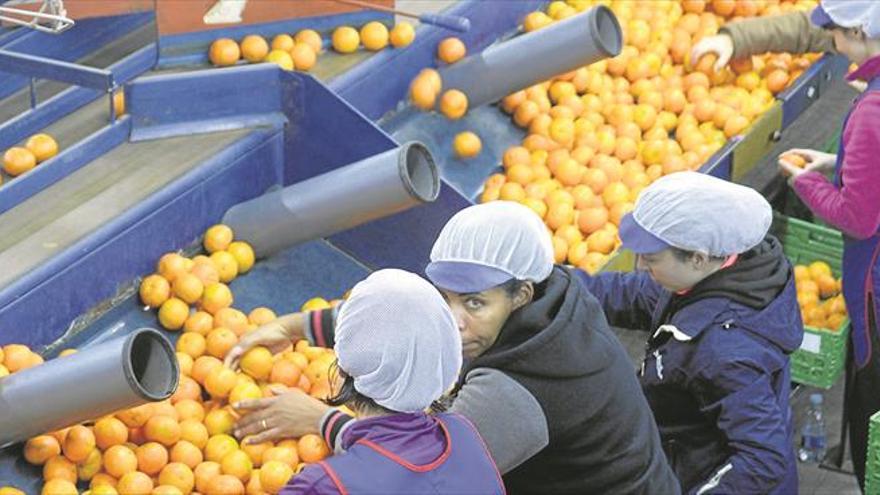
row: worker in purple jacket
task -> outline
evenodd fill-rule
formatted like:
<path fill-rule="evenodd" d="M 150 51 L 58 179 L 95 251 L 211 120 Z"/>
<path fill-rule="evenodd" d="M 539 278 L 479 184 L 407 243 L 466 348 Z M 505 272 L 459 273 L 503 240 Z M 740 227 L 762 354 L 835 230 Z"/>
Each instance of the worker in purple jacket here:
<path fill-rule="evenodd" d="M 846 401 L 853 463 L 860 485 L 864 487 L 869 418 L 880 409 L 880 330 L 877 323 L 878 301 L 880 297 L 880 2 L 823 0 L 810 16 L 813 24 L 823 28 L 833 36 L 835 49 L 859 66 L 847 79 L 868 82 L 867 89 L 855 100 L 844 122 L 837 155 L 802 149 L 790 150 L 803 156 L 809 163 L 802 170 L 783 160 L 778 161 L 782 171 L 789 176 L 792 188 L 814 214 L 844 233 L 845 239 L 842 267 L 843 293 L 851 320 L 852 363 Z M 833 181 L 829 181 L 824 174 L 833 172 Z"/>
<path fill-rule="evenodd" d="M 453 413 L 427 414 L 427 408 L 455 383 L 462 363 L 460 337 L 452 313 L 441 295 L 431 284 L 414 274 L 400 270 L 379 270 L 356 285 L 338 316 L 335 346 L 342 386 L 330 403 L 347 406 L 355 411 L 359 420 L 343 434 L 341 441 L 347 452 L 305 468 L 280 492 L 288 495 L 299 494 L 504 494 L 500 476 L 479 435 L 468 419 Z M 252 404 L 257 410 L 252 419 L 261 422 L 259 404 Z"/>
<path fill-rule="evenodd" d="M 590 276 L 580 271 L 582 281 L 598 300 L 612 325 L 649 332 L 640 375 L 641 386 L 655 415 L 666 455 L 686 494 L 797 494 L 797 469 L 793 447 L 793 422 L 789 403 L 790 385 L 789 354 L 798 348 L 804 335 L 796 297 L 793 272 L 778 240 L 767 234 L 773 213 L 766 200 L 754 190 L 697 172 L 680 172 L 658 179 L 641 193 L 633 211 L 622 219 L 619 232 L 624 247 L 636 253 L 638 272 L 619 273 L 611 272 Z"/>

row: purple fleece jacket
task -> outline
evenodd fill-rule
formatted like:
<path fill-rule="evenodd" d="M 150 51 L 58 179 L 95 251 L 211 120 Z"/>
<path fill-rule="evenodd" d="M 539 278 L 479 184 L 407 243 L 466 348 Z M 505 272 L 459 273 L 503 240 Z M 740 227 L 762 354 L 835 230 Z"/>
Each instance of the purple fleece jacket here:
<path fill-rule="evenodd" d="M 845 160 L 842 166 L 842 185 L 840 189 L 819 172 L 807 172 L 800 175 L 792 184 L 796 193 L 816 215 L 855 239 L 869 238 L 880 229 L 880 157 L 880 92 L 871 92 L 860 99 L 855 105 L 842 135 L 842 141 L 845 152 Z M 880 56 L 874 56 L 847 77 L 869 82 L 880 75 Z"/>

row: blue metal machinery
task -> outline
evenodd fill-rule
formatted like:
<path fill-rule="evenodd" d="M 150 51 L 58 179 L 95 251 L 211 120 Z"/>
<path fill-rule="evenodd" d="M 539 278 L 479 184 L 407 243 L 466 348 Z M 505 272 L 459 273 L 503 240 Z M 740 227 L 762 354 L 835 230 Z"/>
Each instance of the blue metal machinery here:
<path fill-rule="evenodd" d="M 315 76 L 283 72 L 267 64 L 218 69 L 200 68 L 211 40 L 257 32 L 265 36 L 311 26 L 326 31 L 339 24 L 359 25 L 373 19 L 391 22 L 384 14 L 361 13 L 228 29 L 164 38 L 106 69 L 117 85 L 126 83 L 128 114 L 105 124 L 26 175 L 0 185 L 0 265 L 13 268 L 0 273 L 0 345 L 15 342 L 35 346 L 49 358 L 63 348 L 89 346 L 144 326 L 156 326 L 155 312 L 142 309 L 135 295 L 138 279 L 154 270 L 156 260 L 166 251 L 197 249 L 198 236 L 235 204 L 259 196 L 270 188 L 293 184 L 396 147 L 398 141 L 423 140 L 432 151 L 444 178 L 437 201 L 277 253 L 231 284 L 238 308 L 244 311 L 265 305 L 279 313 L 295 310 L 310 296 L 338 297 L 372 269 L 393 266 L 421 272 L 435 236 L 450 215 L 473 202 L 486 176 L 497 171 L 499 154 L 523 137 L 507 116 L 490 105 L 473 109 L 457 122 L 404 105 L 410 80 L 425 66 L 437 66 L 434 47 L 451 32 L 424 25 L 409 48 L 341 58 L 325 73 L 316 68 Z M 458 35 L 473 54 L 516 34 L 521 17 L 547 3 L 535 0 L 513 2 L 504 9 L 491 9 L 478 0 L 466 0 L 448 10 L 471 20 L 471 30 Z M 12 120 L 0 122 L 0 150 L 9 146 L 107 93 L 92 86 L 69 88 Z M 780 96 L 781 118 L 774 130 L 782 132 L 847 67 L 839 58 L 825 57 L 810 68 L 795 85 Z M 30 493 L 38 492 L 38 470 L 25 463 L 16 447 L 0 451 L 0 480 L 17 484 Z M 749 146 L 747 138 L 736 138 L 718 152 L 700 170 L 725 178 L 733 176 L 734 158 Z M 483 130 L 483 154 L 467 163 L 456 159 L 450 151 L 453 136 L 464 129 Z M 60 60 L 57 54 L 12 49 L 30 35 L 17 30 L 0 34 L 0 49 Z M 27 78 L 0 73 L 0 81 L 17 81 L 18 92 L 27 87 Z M 76 37 L 84 21 L 60 36 Z M 68 56 L 68 63 L 80 58 L 87 50 Z M 107 43 L 113 36 L 94 41 L 94 46 Z"/>

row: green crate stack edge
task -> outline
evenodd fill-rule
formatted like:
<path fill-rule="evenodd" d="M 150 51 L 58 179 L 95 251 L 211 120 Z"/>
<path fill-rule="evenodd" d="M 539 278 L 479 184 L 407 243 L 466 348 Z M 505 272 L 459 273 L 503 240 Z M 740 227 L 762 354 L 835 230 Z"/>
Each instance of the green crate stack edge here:
<path fill-rule="evenodd" d="M 800 348 L 791 355 L 791 366 L 792 380 L 798 383 L 827 389 L 834 385 L 844 371 L 846 356 L 846 347 L 849 330 L 849 321 L 847 317 L 836 332 L 824 329 L 805 326 L 805 346 L 816 349 L 815 343 L 819 340 L 818 353 Z M 815 261 L 823 261 L 829 264 L 835 277 L 840 278 L 843 246 L 843 239 L 840 232 L 804 221 L 775 214 L 773 231 L 782 242 L 785 254 L 794 265 L 798 264 L 807 265 Z"/>
<path fill-rule="evenodd" d="M 880 412 L 877 412 L 871 417 L 869 425 L 869 438 L 866 464 L 865 487 L 865 493 L 871 495 L 880 495 Z"/>

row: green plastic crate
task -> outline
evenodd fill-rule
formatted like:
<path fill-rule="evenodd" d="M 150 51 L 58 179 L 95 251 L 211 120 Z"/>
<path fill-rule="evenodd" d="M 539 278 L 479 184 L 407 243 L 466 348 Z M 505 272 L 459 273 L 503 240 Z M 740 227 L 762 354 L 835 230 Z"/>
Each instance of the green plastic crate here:
<path fill-rule="evenodd" d="M 793 381 L 803 384 L 827 389 L 834 385 L 843 373 L 846 362 L 847 342 L 850 322 L 847 317 L 836 331 L 805 326 L 804 337 L 801 347 L 791 355 L 791 372 Z M 835 277 L 840 277 L 843 240 L 840 233 L 831 229 L 777 214 L 774 218 L 773 232 L 781 241 L 786 255 L 792 263 L 806 265 L 815 261 L 824 261 L 829 264 Z"/>
<path fill-rule="evenodd" d="M 865 493 L 871 495 L 880 495 L 880 411 L 871 417 L 869 424 L 869 435 L 866 462 L 865 489 Z"/>

